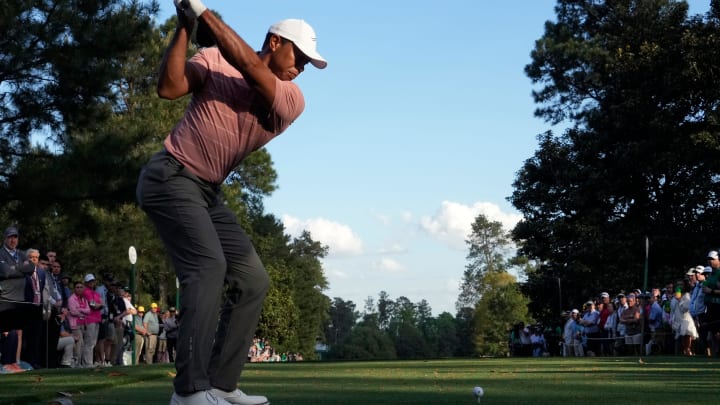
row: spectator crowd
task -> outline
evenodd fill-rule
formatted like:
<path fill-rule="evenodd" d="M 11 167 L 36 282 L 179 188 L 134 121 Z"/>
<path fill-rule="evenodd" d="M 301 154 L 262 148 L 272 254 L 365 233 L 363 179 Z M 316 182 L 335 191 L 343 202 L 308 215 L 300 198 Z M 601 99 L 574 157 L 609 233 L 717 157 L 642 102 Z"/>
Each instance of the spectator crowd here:
<path fill-rule="evenodd" d="M 713 357 L 720 355 L 720 257 L 718 251 L 712 250 L 707 255 L 707 265 L 698 265 L 683 272 L 674 280 L 645 292 L 635 289 L 627 293 L 622 291 L 612 296 L 607 292 L 603 292 L 584 303 L 582 310 L 574 309 L 566 311 L 563 315 L 563 325 L 553 330 L 537 325 L 527 327 L 522 323 L 515 325 L 510 334 L 511 354 L 518 356 L 560 355 L 568 357 L 665 354 L 690 356 L 701 355 Z"/>
<path fill-rule="evenodd" d="M 89 367 L 174 362 L 180 315 L 174 306 L 163 310 L 154 301 L 148 305 L 148 312 L 143 305 L 135 306 L 128 287 L 106 272 L 99 281 L 92 272 L 77 280 L 62 272 L 62 264 L 55 251 L 42 252 L 33 248 L 22 250 L 18 249 L 19 235 L 17 228 L 8 226 L 3 233 L 4 240 L 0 253 L 0 362 L 3 372 L 16 372 L 34 368 Z M 561 355 L 567 357 L 666 354 L 720 356 L 720 254 L 713 249 L 707 256 L 707 265 L 698 265 L 687 270 L 674 280 L 645 292 L 635 289 L 628 293 L 621 291 L 613 296 L 605 291 L 583 303 L 582 310 L 572 309 L 563 313 L 563 324 L 554 330 L 538 325 L 515 324 L 510 334 L 510 353 L 515 356 L 534 356 Z M 300 353 L 279 353 L 264 339 L 256 337 L 248 353 L 249 362 L 283 362 L 304 360 Z"/>
<path fill-rule="evenodd" d="M 111 273 L 105 273 L 99 281 L 91 272 L 76 280 L 62 270 L 62 265 L 56 251 L 41 252 L 33 248 L 22 250 L 18 248 L 20 237 L 17 228 L 8 226 L 3 235 L 4 239 L 0 254 L 0 362 L 3 372 L 14 372 L 37 368 L 76 367 L 101 367 L 132 364 L 127 355 L 135 344 L 136 364 L 141 360 L 147 363 L 173 361 L 178 327 L 175 310 L 171 307 L 161 313 L 156 303 L 150 305 L 151 311 L 146 314 L 142 306 L 135 307 L 129 289 L 115 279 Z"/>
<path fill-rule="evenodd" d="M 265 339 L 261 338 L 255 337 L 253 343 L 249 349 L 248 358 L 249 362 L 284 362 L 303 361 L 303 356 L 299 353 L 289 353 L 285 352 L 281 353 L 277 352 Z"/>
<path fill-rule="evenodd" d="M 116 280 L 112 273 L 105 272 L 99 281 L 91 272 L 76 280 L 64 271 L 56 251 L 41 252 L 33 248 L 22 250 L 18 248 L 20 237 L 17 227 L 7 227 L 3 234 L 3 245 L 0 251 L 0 373 L 9 373 L 41 368 L 81 368 L 174 362 L 178 335 L 179 314 L 175 307 L 162 308 L 154 301 L 147 306 L 135 305 L 127 284 Z M 250 361 L 257 362 L 284 361 L 301 361 L 303 356 L 297 354 L 279 353 L 263 339 L 256 338 L 249 354 Z"/>

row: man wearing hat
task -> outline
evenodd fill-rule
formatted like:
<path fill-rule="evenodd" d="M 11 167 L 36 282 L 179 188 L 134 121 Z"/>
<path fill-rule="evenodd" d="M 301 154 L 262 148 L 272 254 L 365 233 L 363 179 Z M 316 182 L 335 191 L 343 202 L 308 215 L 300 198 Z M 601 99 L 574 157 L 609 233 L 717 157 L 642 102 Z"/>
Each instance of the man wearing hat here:
<path fill-rule="evenodd" d="M 27 262 L 27 258 L 26 254 L 18 249 L 19 237 L 19 233 L 16 227 L 11 226 L 5 229 L 4 234 L 4 242 L 3 246 L 4 250 L 0 256 L 0 257 L 4 262 L 17 264 Z"/>
<path fill-rule="evenodd" d="M 239 224 L 235 215 L 223 202 L 220 186 L 231 172 L 245 157 L 285 131 L 302 113 L 305 103 L 301 89 L 291 81 L 302 73 L 308 63 L 322 69 L 328 64 L 316 49 L 316 36 L 312 27 L 303 20 L 284 20 L 271 26 L 260 51 L 256 51 L 198 0 L 175 0 L 179 23 L 161 64 L 157 92 L 161 98 L 175 99 L 192 93 L 192 98 L 184 116 L 165 139 L 163 150 L 151 158 L 141 172 L 137 187 L 138 203 L 155 225 L 172 260 L 183 291 L 179 310 L 183 315 L 179 327 L 176 367 L 177 371 L 171 404 L 230 403 L 255 405 L 269 403 L 264 396 L 248 396 L 236 388 L 257 326 L 263 302 L 269 286 L 269 278 L 249 238 Z M 197 24 L 198 42 L 205 47 L 187 61 L 186 56 L 193 27 Z"/>
<path fill-rule="evenodd" d="M 611 345 L 610 334 L 608 330 L 606 330 L 606 323 L 609 317 L 612 313 L 609 308 L 610 302 L 610 297 L 609 293 L 605 292 L 601 292 L 600 297 L 600 303 L 599 320 L 598 325 L 600 330 L 600 334 L 602 339 L 600 349 L 602 355 L 606 355 L 610 353 Z"/>
<path fill-rule="evenodd" d="M 134 364 L 136 365 L 140 363 L 140 357 L 145 341 L 148 332 L 143 321 L 145 314 L 145 310 L 144 306 L 138 306 L 136 314 L 133 315 L 134 338 L 135 350 L 135 360 Z"/>
<path fill-rule="evenodd" d="M 568 318 L 563 328 L 564 356 L 567 357 L 582 357 L 584 354 L 580 336 L 578 330 L 579 322 L 579 310 L 574 309 L 566 314 Z"/>
<path fill-rule="evenodd" d="M 0 332 L 9 332 L 5 339 L 11 342 L 9 350 L 3 352 L 2 362 L 8 364 L 14 364 L 22 359 L 29 362 L 34 366 L 39 366 L 39 337 L 42 320 L 41 294 L 40 284 L 41 280 L 44 288 L 44 271 L 42 281 L 38 276 L 35 264 L 29 261 L 25 253 L 18 248 L 19 240 L 19 233 L 16 227 L 12 226 L 5 229 L 3 245 L 0 251 L 0 298 L 4 298 L 0 304 Z M 22 333 L 26 328 L 30 333 Z M 29 285 L 30 281 L 37 282 Z"/>
<path fill-rule="evenodd" d="M 96 364 L 93 362 L 94 358 L 94 350 L 97 343 L 100 327 L 102 320 L 102 311 L 104 307 L 103 302 L 99 294 L 95 291 L 96 281 L 94 274 L 88 272 L 84 278 L 85 287 L 83 291 L 84 298 L 87 302 L 91 312 L 85 317 L 85 329 L 83 335 L 83 344 L 81 364 L 87 367 L 95 365 L 101 366 L 99 362 Z"/>
<path fill-rule="evenodd" d="M 710 355 L 717 355 L 720 344 L 720 256 L 717 250 L 713 250 L 708 253 L 707 258 L 709 266 L 712 268 L 712 272 L 703 283 L 703 291 L 705 295 L 704 300 L 706 307 L 705 325 L 707 334 L 709 338 L 708 342 L 708 346 L 712 348 Z M 699 339 L 704 339 L 707 337 L 701 335 Z"/>
<path fill-rule="evenodd" d="M 167 347 L 169 362 L 175 362 L 175 352 L 177 343 L 178 325 L 176 315 L 176 307 L 171 307 L 168 309 L 169 315 L 163 322 L 167 340 Z"/>
<path fill-rule="evenodd" d="M 114 343 L 114 325 L 110 320 L 110 311 L 108 297 L 110 292 L 111 286 L 114 281 L 112 274 L 107 272 L 102 275 L 102 282 L 94 288 L 101 300 L 103 306 L 101 312 L 102 319 L 99 328 L 97 343 L 95 349 L 95 360 L 102 366 L 111 366 L 112 351 L 112 347 Z"/>
<path fill-rule="evenodd" d="M 693 352 L 698 353 L 706 352 L 707 347 L 706 342 L 707 331 L 705 326 L 706 320 L 705 321 L 706 306 L 704 299 L 703 284 L 706 279 L 706 274 L 711 275 L 712 267 L 699 265 L 688 270 L 687 275 L 691 285 L 691 294 L 689 312 L 695 323 L 698 334 L 698 339 L 695 339 L 697 346 Z"/>
<path fill-rule="evenodd" d="M 2 249 L 0 249 L 0 286 L 2 286 L 0 293 L 0 297 L 14 301 L 25 301 L 25 276 L 34 273 L 35 267 L 33 264 L 29 263 L 25 253 L 18 249 L 19 237 L 17 228 L 13 227 L 7 227 L 4 232 L 4 240 Z"/>
<path fill-rule="evenodd" d="M 601 339 L 600 329 L 598 325 L 600 316 L 599 312 L 596 310 L 594 301 L 589 301 L 584 304 L 583 309 L 584 311 L 579 322 L 584 328 L 584 333 L 587 338 L 587 348 L 589 353 L 588 355 L 596 356 L 600 355 L 600 347 Z"/>
<path fill-rule="evenodd" d="M 144 344 L 145 350 L 145 360 L 147 364 L 152 364 L 153 362 L 158 342 L 158 335 L 160 331 L 160 324 L 158 316 L 159 308 L 157 304 L 154 301 L 150 306 L 150 310 L 143 316 L 143 323 L 147 333 Z"/>

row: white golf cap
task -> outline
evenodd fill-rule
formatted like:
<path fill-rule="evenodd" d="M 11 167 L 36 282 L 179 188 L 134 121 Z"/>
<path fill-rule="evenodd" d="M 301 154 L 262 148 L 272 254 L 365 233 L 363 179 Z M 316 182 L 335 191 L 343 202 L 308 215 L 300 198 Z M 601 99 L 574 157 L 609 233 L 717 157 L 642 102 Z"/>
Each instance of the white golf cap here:
<path fill-rule="evenodd" d="M 291 41 L 306 55 L 311 59 L 311 62 L 316 68 L 323 69 L 327 66 L 327 61 L 317 52 L 316 45 L 316 36 L 315 32 L 311 26 L 303 20 L 297 19 L 286 19 L 274 24 L 269 28 L 268 32 L 274 34 Z"/>

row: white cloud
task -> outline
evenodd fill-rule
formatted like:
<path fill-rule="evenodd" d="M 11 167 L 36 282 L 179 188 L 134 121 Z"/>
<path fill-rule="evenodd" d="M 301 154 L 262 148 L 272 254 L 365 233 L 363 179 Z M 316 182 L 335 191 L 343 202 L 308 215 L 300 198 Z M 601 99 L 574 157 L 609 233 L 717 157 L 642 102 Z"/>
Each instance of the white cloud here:
<path fill-rule="evenodd" d="M 313 240 L 320 242 L 329 247 L 329 256 L 351 256 L 363 254 L 363 243 L 359 236 L 357 236 L 349 226 L 322 218 L 316 218 L 303 220 L 287 215 L 283 215 L 282 220 L 288 234 L 295 236 L 299 236 L 303 230 L 309 231 Z"/>
<path fill-rule="evenodd" d="M 331 270 L 330 273 L 334 278 L 340 279 L 344 280 L 349 278 L 348 274 L 342 271 L 338 270 Z"/>
<path fill-rule="evenodd" d="M 395 260 L 388 258 L 383 258 L 379 260 L 374 262 L 373 263 L 373 268 L 383 271 L 396 272 L 401 272 L 405 270 L 405 268 L 402 264 Z"/>
<path fill-rule="evenodd" d="M 398 243 L 394 243 L 394 244 L 385 247 L 381 247 L 378 251 L 379 254 L 403 254 L 408 252 L 408 249 L 404 246 Z"/>
<path fill-rule="evenodd" d="M 439 210 L 432 216 L 425 216 L 421 218 L 420 225 L 423 230 L 435 238 L 439 239 L 453 248 L 458 249 L 466 249 L 465 241 L 471 232 L 471 226 L 477 216 L 482 213 L 491 221 L 497 221 L 501 222 L 506 230 L 512 229 L 522 217 L 517 214 L 504 213 L 497 205 L 486 202 L 478 202 L 470 206 L 448 201 L 443 201 Z"/>
<path fill-rule="evenodd" d="M 413 215 L 412 213 L 408 211 L 405 211 L 401 213 L 401 217 L 403 221 L 408 222 L 412 222 L 413 220 Z"/>

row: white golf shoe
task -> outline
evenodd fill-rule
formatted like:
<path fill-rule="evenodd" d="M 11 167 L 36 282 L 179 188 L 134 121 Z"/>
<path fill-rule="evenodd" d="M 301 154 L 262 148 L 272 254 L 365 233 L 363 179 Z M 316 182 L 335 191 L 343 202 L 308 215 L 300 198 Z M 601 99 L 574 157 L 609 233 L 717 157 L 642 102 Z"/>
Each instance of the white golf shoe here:
<path fill-rule="evenodd" d="M 174 392 L 171 398 L 170 405 L 230 405 L 230 403 L 226 401 L 220 396 L 212 392 L 218 390 L 211 390 L 200 391 L 188 396 L 181 396 Z"/>
<path fill-rule="evenodd" d="M 243 392 L 239 389 L 235 389 L 234 391 L 228 392 L 218 389 L 214 388 L 211 389 L 212 393 L 218 397 L 223 399 L 231 404 L 242 405 L 269 405 L 270 403 L 265 396 L 253 395 L 248 395 Z"/>

